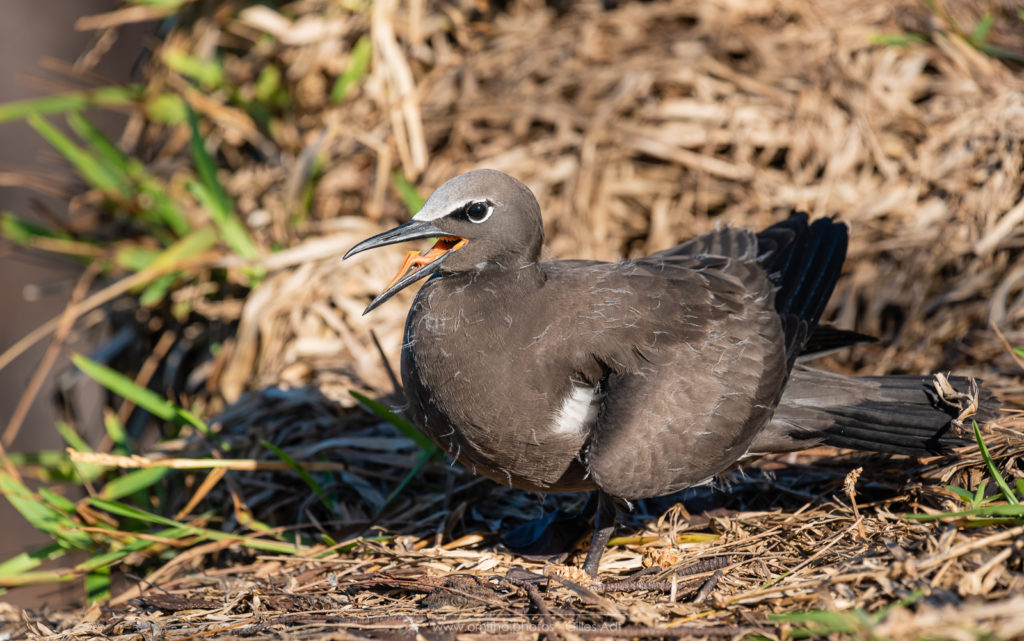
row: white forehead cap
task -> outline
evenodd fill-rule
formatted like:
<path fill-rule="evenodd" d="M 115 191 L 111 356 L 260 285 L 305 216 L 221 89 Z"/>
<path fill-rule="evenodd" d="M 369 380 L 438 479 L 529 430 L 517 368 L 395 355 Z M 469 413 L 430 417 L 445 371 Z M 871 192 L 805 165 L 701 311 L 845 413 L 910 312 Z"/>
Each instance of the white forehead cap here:
<path fill-rule="evenodd" d="M 413 216 L 413 220 L 422 221 L 433 221 L 448 215 L 469 203 L 486 199 L 497 205 L 502 205 L 498 192 L 505 188 L 507 181 L 514 180 L 506 174 L 495 170 L 483 169 L 466 172 L 447 181 L 431 194 L 419 212 Z"/>

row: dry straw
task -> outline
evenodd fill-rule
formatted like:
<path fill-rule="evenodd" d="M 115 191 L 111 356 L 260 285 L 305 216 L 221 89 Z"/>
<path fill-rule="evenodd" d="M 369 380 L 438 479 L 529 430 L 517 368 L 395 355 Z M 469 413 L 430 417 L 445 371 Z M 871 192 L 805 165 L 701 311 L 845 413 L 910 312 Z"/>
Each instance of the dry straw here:
<path fill-rule="evenodd" d="M 974 488 L 987 471 L 978 451 L 930 464 L 816 451 L 765 461 L 687 498 L 720 507 L 682 519 L 660 519 L 672 502 L 642 502 L 630 525 L 638 534 L 605 553 L 604 585 L 591 585 L 568 565 L 528 561 L 504 552 L 494 534 L 542 513 L 541 498 L 493 486 L 436 460 L 425 464 L 417 488 L 389 503 L 386 496 L 415 465 L 410 442 L 354 409 L 350 389 L 385 398 L 394 387 L 370 335 L 374 330 L 389 362 L 396 362 L 410 291 L 365 318 L 361 310 L 392 276 L 403 247 L 366 254 L 342 265 L 339 256 L 355 242 L 408 216 L 391 187 L 395 170 L 427 192 L 454 174 L 476 167 L 498 168 L 525 180 L 541 201 L 551 256 L 613 259 L 656 251 L 721 223 L 764 227 L 794 208 L 841 218 L 852 226 L 851 256 L 827 316 L 838 326 L 880 336 L 881 343 L 829 358 L 828 367 L 859 374 L 946 371 L 983 376 L 1011 408 L 1024 405 L 1020 363 L 1007 346 L 1024 346 L 1024 82 L 1018 67 L 978 45 L 1018 46 L 1024 35 L 1014 10 L 991 2 L 992 27 L 982 43 L 967 37 L 984 15 L 985 3 L 946 3 L 758 0 L 628 2 L 614 12 L 580 1 L 563 14 L 529 0 L 500 9 L 390 0 L 373 4 L 299 0 L 284 7 L 189 4 L 154 56 L 174 47 L 207 55 L 220 48 L 225 70 L 244 94 L 268 65 L 279 69 L 292 103 L 268 130 L 220 93 L 205 95 L 164 65 L 150 64 L 148 90 L 174 88 L 210 123 L 205 142 L 219 153 L 222 181 L 261 248 L 288 247 L 260 259 L 266 280 L 243 300 L 207 298 L 202 281 L 174 294 L 206 318 L 238 325 L 213 362 L 175 380 L 193 380 L 189 393 L 251 473 L 219 472 L 191 490 L 225 513 L 228 529 L 251 515 L 279 527 L 319 527 L 339 541 L 292 556 L 242 557 L 230 540 L 196 546 L 127 588 L 106 610 L 20 613 L 0 605 L 0 620 L 18 635 L 119 638 L 139 634 L 181 639 L 206 636 L 375 638 L 501 635 L 508 638 L 771 637 L 809 623 L 768 619 L 772 613 L 817 609 L 832 615 L 832 631 L 900 639 L 1024 635 L 1022 525 L 967 528 L 962 522 L 914 522 L 901 514 L 954 509 L 958 503 L 942 483 Z M 295 478 L 262 462 L 264 437 L 316 470 L 336 470 L 335 513 L 326 515 L 315 496 L 295 495 Z M 187 132 L 166 129 L 135 114 L 121 140 L 166 170 L 187 157 Z M 1011 483 L 1021 476 L 1021 414 L 1009 414 L 986 432 L 992 454 Z M 369 74 L 337 104 L 329 100 L 332 81 L 345 72 L 363 35 L 373 48 Z M 209 455 L 200 441 L 179 441 L 124 466 L 170 465 Z M 161 15 L 162 9 L 139 6 L 80 21 L 80 29 L 104 29 Z M 243 261 L 219 255 L 196 263 L 196 269 L 237 269 Z M 311 182 L 308 215 L 296 225 L 294 214 Z M 371 524 L 388 537 L 377 542 L 364 535 Z M 181 519 L 198 505 L 183 501 Z M 553 501 L 578 506 L 578 496 Z"/>

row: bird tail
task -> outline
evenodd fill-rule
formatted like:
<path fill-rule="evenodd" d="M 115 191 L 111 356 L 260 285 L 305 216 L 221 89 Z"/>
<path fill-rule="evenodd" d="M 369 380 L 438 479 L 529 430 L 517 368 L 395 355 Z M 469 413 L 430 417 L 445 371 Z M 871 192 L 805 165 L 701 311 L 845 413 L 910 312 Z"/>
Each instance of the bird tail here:
<path fill-rule="evenodd" d="M 773 416 L 772 422 L 753 443 L 749 451 L 754 454 L 794 451 L 820 444 L 859 450 L 915 456 L 939 455 L 965 445 L 971 440 L 954 424 L 968 406 L 974 403 L 973 419 L 983 423 L 994 418 L 997 403 L 989 390 L 979 387 L 970 379 L 963 377 L 907 376 L 851 377 L 797 366 L 793 371 L 789 383 Z"/>

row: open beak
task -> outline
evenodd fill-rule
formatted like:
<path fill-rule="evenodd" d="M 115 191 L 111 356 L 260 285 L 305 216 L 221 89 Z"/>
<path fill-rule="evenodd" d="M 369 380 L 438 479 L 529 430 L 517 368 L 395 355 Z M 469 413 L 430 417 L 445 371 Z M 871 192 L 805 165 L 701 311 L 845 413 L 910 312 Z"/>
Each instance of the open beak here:
<path fill-rule="evenodd" d="M 408 285 L 429 275 L 436 271 L 451 252 L 456 251 L 466 244 L 466 239 L 450 235 L 427 222 L 414 220 L 360 242 L 346 253 L 343 259 L 366 250 L 407 241 L 428 238 L 437 238 L 437 242 L 425 255 L 416 250 L 408 253 L 399 271 L 382 293 L 373 300 L 364 311 L 364 315 L 376 308 Z"/>

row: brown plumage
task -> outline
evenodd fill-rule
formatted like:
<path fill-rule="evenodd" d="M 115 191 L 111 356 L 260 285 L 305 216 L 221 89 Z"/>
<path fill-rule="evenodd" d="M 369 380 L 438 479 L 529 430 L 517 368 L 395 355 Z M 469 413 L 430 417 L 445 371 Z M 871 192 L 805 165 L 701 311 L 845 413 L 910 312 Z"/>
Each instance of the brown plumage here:
<path fill-rule="evenodd" d="M 434 236 L 442 238 L 428 255 L 411 254 L 402 274 L 367 308 L 368 312 L 406 285 L 431 274 L 409 311 L 402 354 L 402 375 L 411 418 L 459 463 L 504 485 L 537 491 L 599 490 L 602 500 L 594 542 L 584 567 L 593 574 L 615 517 L 611 504 L 667 494 L 702 482 L 727 469 L 747 455 L 800 449 L 820 443 L 921 455 L 944 450 L 960 441 L 947 435 L 951 412 L 929 394 L 926 378 L 850 378 L 793 366 L 808 344 L 842 345 L 860 336 L 817 327 L 818 320 L 839 276 L 847 245 L 847 226 L 824 218 L 812 224 L 800 213 L 759 233 L 740 228 L 724 227 L 652 256 L 618 263 L 540 260 L 543 237 L 539 205 L 524 184 L 498 171 L 480 170 L 457 176 L 437 190 L 411 222 L 359 244 L 345 256 L 386 244 Z"/>

